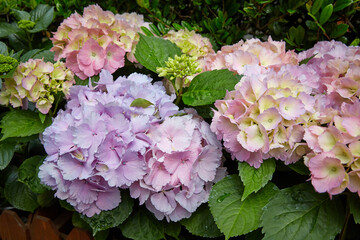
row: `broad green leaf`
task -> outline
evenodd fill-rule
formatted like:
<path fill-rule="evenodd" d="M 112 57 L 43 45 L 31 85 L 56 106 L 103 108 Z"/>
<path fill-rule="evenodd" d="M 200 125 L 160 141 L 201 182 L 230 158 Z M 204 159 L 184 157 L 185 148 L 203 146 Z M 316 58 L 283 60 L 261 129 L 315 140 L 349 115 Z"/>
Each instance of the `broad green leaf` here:
<path fill-rule="evenodd" d="M 323 8 L 320 15 L 319 22 L 322 25 L 328 21 L 328 20 L 331 16 L 333 12 L 333 5 L 331 4 L 329 4 Z"/>
<path fill-rule="evenodd" d="M 14 170 L 10 175 L 7 180 L 5 184 L 4 194 L 9 203 L 16 208 L 21 210 L 28 211 L 32 212 L 39 206 L 37 202 L 37 197 L 26 185 L 22 183 L 17 181 L 18 177 L 18 173 L 17 169 L 14 169 Z"/>
<path fill-rule="evenodd" d="M 187 105 L 194 106 L 198 106 L 211 104 L 217 100 L 222 98 L 226 95 L 226 90 L 232 91 L 235 85 L 240 81 L 241 78 L 242 77 L 226 69 L 221 70 L 217 70 L 204 72 L 198 75 L 192 80 L 187 92 L 185 92 L 182 98 L 183 102 Z"/>
<path fill-rule="evenodd" d="M 268 183 L 272 178 L 272 176 L 275 171 L 276 166 L 275 161 L 274 159 L 269 159 L 264 161 L 258 169 L 251 166 L 248 163 L 244 162 L 239 162 L 238 165 L 239 175 L 244 185 L 244 191 L 242 195 L 241 201 L 245 201 L 243 200 L 248 197 L 251 193 L 255 192 L 256 193 L 258 191 Z"/>
<path fill-rule="evenodd" d="M 12 159 L 12 158 L 14 154 L 16 145 L 8 142 L 0 142 L 0 170 L 2 170 L 6 168 Z"/>
<path fill-rule="evenodd" d="M 20 61 L 23 62 L 25 62 L 34 57 L 34 56 L 42 51 L 42 49 L 34 49 L 32 50 L 31 50 L 27 52 L 20 57 Z"/>
<path fill-rule="evenodd" d="M 36 54 L 31 58 L 36 59 L 42 59 L 46 62 L 50 62 L 55 63 L 54 59 L 54 55 L 55 53 L 51 51 L 47 50 L 44 50 Z"/>
<path fill-rule="evenodd" d="M 38 114 L 34 112 L 26 110 L 12 110 L 14 111 L 7 112 L 1 121 L 0 126 L 2 129 L 2 133 L 3 135 L 0 141 L 10 137 L 24 137 L 33 135 L 38 134 L 43 132 L 47 126 L 51 124 L 51 119 L 52 118 L 48 117 L 43 125 L 40 120 Z"/>
<path fill-rule="evenodd" d="M 340 200 L 337 197 L 330 200 L 328 195 L 315 192 L 311 184 L 301 184 L 279 191 L 264 208 L 263 214 L 261 218 L 262 222 L 263 232 L 265 236 L 262 240 L 279 239 L 305 240 L 316 239 L 335 239 L 335 237 L 341 230 L 344 220 L 344 210 Z"/>
<path fill-rule="evenodd" d="M 22 30 L 15 24 L 11 24 L 4 22 L 0 22 L 0 38 L 6 37 L 10 35 L 18 32 Z"/>
<path fill-rule="evenodd" d="M 180 223 L 185 226 L 188 231 L 194 235 L 203 237 L 212 238 L 218 237 L 222 236 L 222 234 L 215 223 L 215 222 L 207 204 L 203 204 L 192 214 L 190 218 L 184 219 Z"/>
<path fill-rule="evenodd" d="M 121 195 L 121 201 L 119 205 L 119 206 L 112 210 L 108 211 L 103 211 L 99 214 L 95 215 L 90 218 L 85 216 L 86 215 L 80 215 L 81 218 L 92 228 L 93 234 L 94 235 L 98 232 L 104 230 L 114 227 L 116 227 L 125 221 L 129 216 L 131 214 L 134 203 L 132 198 L 130 198 L 129 194 L 124 191 L 123 191 Z"/>
<path fill-rule="evenodd" d="M 175 55 L 181 56 L 181 50 L 173 43 L 168 40 L 163 39 L 151 36 L 147 36 L 140 34 L 140 40 L 136 46 L 135 56 L 139 63 L 146 67 L 148 69 L 156 73 L 156 67 L 166 67 L 165 63 L 169 57 L 174 58 Z"/>
<path fill-rule="evenodd" d="M 33 156 L 33 157 L 26 159 L 20 166 L 18 171 L 19 173 L 19 181 L 25 184 L 35 193 L 43 193 L 45 192 L 49 189 L 41 183 L 39 177 L 38 178 L 39 167 L 42 163 L 45 157 L 43 156 Z"/>
<path fill-rule="evenodd" d="M 334 12 L 340 11 L 341 10 L 351 5 L 354 1 L 352 0 L 337 0 L 335 3 L 334 8 Z"/>
<path fill-rule="evenodd" d="M 180 223 L 176 222 L 171 222 L 167 223 L 163 222 L 164 224 L 164 230 L 166 234 L 178 240 L 179 240 L 179 236 L 181 231 L 181 227 Z"/>
<path fill-rule="evenodd" d="M 8 54 L 8 48 L 6 44 L 5 43 L 0 41 L 0 54 L 7 56 L 8 56 L 9 52 Z"/>
<path fill-rule="evenodd" d="M 157 240 L 165 238 L 163 223 L 157 220 L 156 220 L 154 216 L 148 211 L 140 208 L 127 219 L 124 223 L 119 226 L 121 230 L 123 235 L 128 238 L 135 240 Z"/>
<path fill-rule="evenodd" d="M 348 195 L 348 200 L 351 214 L 353 215 L 354 220 L 356 224 L 360 224 L 360 200 L 358 195 L 356 194 L 350 194 L 352 195 Z"/>
<path fill-rule="evenodd" d="M 130 105 L 132 107 L 137 107 L 146 108 L 152 105 L 154 105 L 154 104 L 147 100 L 142 98 L 138 98 L 134 100 L 133 101 Z"/>
<path fill-rule="evenodd" d="M 260 218 L 262 214 L 262 208 L 267 204 L 269 200 L 276 192 L 276 186 L 269 182 L 264 188 L 255 194 L 252 194 L 243 201 L 241 200 L 244 189 L 239 176 L 235 175 L 229 175 L 214 185 L 210 193 L 209 202 L 210 210 L 219 229 L 225 234 L 225 238 L 229 239 L 230 237 L 242 235 L 252 231 L 258 228 L 260 223 Z"/>
<path fill-rule="evenodd" d="M 30 12 L 31 17 L 31 21 L 36 22 L 36 23 L 33 29 L 27 31 L 33 33 L 35 33 L 44 30 L 48 29 L 47 28 L 51 23 L 53 19 L 54 15 L 54 7 L 42 4 L 39 4 L 34 10 Z"/>
<path fill-rule="evenodd" d="M 312 6 L 311 7 L 311 14 L 314 15 L 319 11 L 323 3 L 323 0 L 315 0 Z"/>
<path fill-rule="evenodd" d="M 12 11 L 12 12 L 16 18 L 16 19 L 21 20 L 30 20 L 30 16 L 31 17 L 29 13 L 28 12 L 15 9 L 11 9 Z"/>
<path fill-rule="evenodd" d="M 349 27 L 349 25 L 345 24 L 340 24 L 338 25 L 331 31 L 330 36 L 332 38 L 337 38 L 345 34 L 347 31 Z"/>

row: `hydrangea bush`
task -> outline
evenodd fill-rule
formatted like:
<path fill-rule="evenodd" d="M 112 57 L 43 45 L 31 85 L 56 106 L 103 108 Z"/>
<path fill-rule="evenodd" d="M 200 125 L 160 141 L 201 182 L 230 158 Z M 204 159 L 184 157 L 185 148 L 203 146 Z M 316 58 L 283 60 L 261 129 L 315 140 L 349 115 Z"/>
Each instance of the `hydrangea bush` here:
<path fill-rule="evenodd" d="M 97 238 L 107 238 L 100 234 L 109 234 L 116 239 L 125 238 L 136 239 L 191 238 L 198 237 L 225 239 L 238 236 L 255 239 L 350 239 L 360 221 L 359 199 L 360 195 L 360 47 L 346 45 L 336 41 L 322 41 L 305 51 L 286 50 L 285 41 L 250 39 L 223 47 L 215 53 L 208 38 L 189 30 L 168 31 L 162 35 L 140 15 L 133 13 L 114 14 L 95 5 L 85 7 L 83 14 L 74 13 L 62 22 L 51 39 L 53 56 L 48 53 L 33 58 L 12 53 L 5 59 L 13 64 L 5 68 L 0 96 L 0 104 L 14 108 L 4 114 L 1 121 L 0 170 L 4 170 L 5 184 L 0 178 L 0 188 L 8 203 L 21 210 L 33 211 L 39 207 L 59 205 L 73 212 L 73 224 L 87 228 Z M 10 162 L 15 152 L 25 151 L 30 158 L 17 160 L 19 168 Z M 41 156 L 35 156 L 30 150 L 34 145 L 39 147 Z M 43 202 L 50 195 L 61 201 Z M 116 231 L 116 238 L 112 229 L 118 227 Z"/>

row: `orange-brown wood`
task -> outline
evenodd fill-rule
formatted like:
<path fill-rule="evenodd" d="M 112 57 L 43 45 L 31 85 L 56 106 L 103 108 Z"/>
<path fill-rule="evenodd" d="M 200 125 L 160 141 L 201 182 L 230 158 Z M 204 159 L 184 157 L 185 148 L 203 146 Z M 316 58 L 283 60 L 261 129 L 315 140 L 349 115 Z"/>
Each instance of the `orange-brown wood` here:
<path fill-rule="evenodd" d="M 18 215 L 14 212 L 9 210 L 4 210 L 0 216 L 0 239 L 5 240 L 28 240 L 29 238 L 29 234 L 25 225 Z"/>
<path fill-rule="evenodd" d="M 30 234 L 31 240 L 61 240 L 60 234 L 59 232 L 52 221 L 52 220 L 46 217 L 35 215 L 33 218 L 29 228 L 30 228 Z"/>
<path fill-rule="evenodd" d="M 74 228 L 67 237 L 66 240 L 93 240 L 93 237 L 86 231 L 78 228 Z"/>

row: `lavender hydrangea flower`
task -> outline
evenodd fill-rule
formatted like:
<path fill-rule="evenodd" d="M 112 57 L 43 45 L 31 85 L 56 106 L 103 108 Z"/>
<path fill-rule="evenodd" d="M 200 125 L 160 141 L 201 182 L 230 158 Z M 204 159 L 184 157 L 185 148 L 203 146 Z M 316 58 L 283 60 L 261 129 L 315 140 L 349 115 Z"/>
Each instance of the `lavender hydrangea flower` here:
<path fill-rule="evenodd" d="M 148 164 L 145 158 L 145 154 L 153 144 L 147 133 L 151 126 L 174 114 L 179 112 L 178 107 L 172 103 L 175 97 L 167 95 L 163 86 L 151 83 L 151 78 L 141 74 L 133 74 L 128 77 L 120 77 L 114 81 L 110 73 L 104 70 L 100 75 L 99 84 L 94 88 L 83 86 L 73 86 L 70 90 L 70 96 L 65 110 L 59 112 L 52 125 L 45 130 L 42 137 L 43 144 L 48 155 L 40 169 L 39 175 L 41 182 L 49 186 L 56 191 L 55 195 L 59 198 L 67 201 L 79 212 L 90 217 L 103 211 L 115 208 L 121 202 L 119 188 L 125 188 L 137 181 L 142 180 L 147 171 Z M 132 106 L 133 101 L 140 98 L 144 99 L 152 104 L 147 107 Z"/>

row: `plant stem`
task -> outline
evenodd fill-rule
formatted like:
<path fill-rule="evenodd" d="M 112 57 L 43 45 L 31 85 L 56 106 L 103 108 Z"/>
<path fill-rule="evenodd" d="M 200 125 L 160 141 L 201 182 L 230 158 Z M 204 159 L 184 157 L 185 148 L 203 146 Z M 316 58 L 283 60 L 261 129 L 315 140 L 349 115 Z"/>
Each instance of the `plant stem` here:
<path fill-rule="evenodd" d="M 348 195 L 347 197 L 346 212 L 345 221 L 344 225 L 340 234 L 340 240 L 345 240 L 346 238 L 346 233 L 349 220 L 351 215 L 350 211 L 349 202 Z"/>

